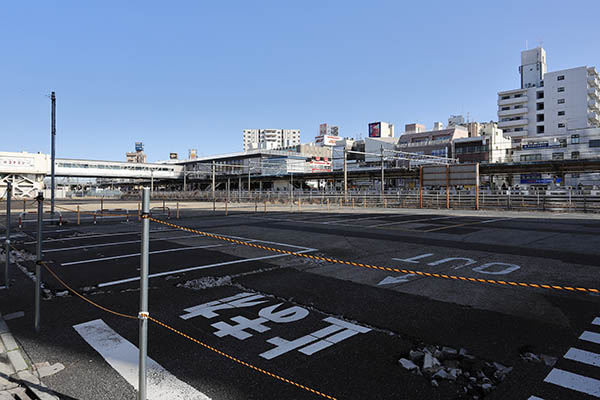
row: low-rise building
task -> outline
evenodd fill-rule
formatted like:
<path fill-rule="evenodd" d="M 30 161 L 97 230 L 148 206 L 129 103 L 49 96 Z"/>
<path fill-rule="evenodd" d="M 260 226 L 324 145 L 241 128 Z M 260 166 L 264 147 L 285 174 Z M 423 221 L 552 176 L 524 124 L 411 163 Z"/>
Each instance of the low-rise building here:
<path fill-rule="evenodd" d="M 495 122 L 487 123 L 472 123 L 469 125 L 470 137 L 464 138 L 458 138 L 453 141 L 453 149 L 452 154 L 461 162 L 498 163 L 506 162 L 511 160 L 511 139 L 504 136 L 502 130 L 498 128 Z M 477 130 L 475 135 L 473 129 L 472 124 L 477 124 Z"/>
<path fill-rule="evenodd" d="M 445 129 L 412 133 L 405 133 L 401 135 L 396 146 L 396 150 L 424 155 L 453 158 L 452 145 L 453 141 L 460 138 L 468 138 L 468 132 L 467 128 L 459 125 L 456 125 Z"/>
<path fill-rule="evenodd" d="M 281 148 L 300 144 L 300 129 L 243 129 L 243 150 L 246 151 L 260 149 L 264 149 L 268 150 Z"/>

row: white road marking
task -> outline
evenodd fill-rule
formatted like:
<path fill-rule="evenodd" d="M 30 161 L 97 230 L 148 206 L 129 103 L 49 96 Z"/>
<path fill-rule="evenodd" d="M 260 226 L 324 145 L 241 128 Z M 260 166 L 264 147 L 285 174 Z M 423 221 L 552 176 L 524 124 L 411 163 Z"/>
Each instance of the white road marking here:
<path fill-rule="evenodd" d="M 426 258 L 433 255 L 433 253 L 426 253 L 428 254 L 424 254 L 409 258 L 405 259 L 396 258 L 392 258 L 392 260 L 405 262 L 412 263 L 418 263 L 420 262 L 416 260 L 419 260 L 423 258 Z"/>
<path fill-rule="evenodd" d="M 488 220 L 481 222 L 477 222 L 480 224 L 490 223 L 499 221 L 512 219 L 514 218 L 498 218 L 496 219 Z"/>
<path fill-rule="evenodd" d="M 564 358 L 579 362 L 598 367 L 600 364 L 600 354 L 595 353 L 582 350 L 575 348 L 570 348 L 564 356 Z"/>
<path fill-rule="evenodd" d="M 375 227 L 386 226 L 396 224 L 411 223 L 416 222 L 431 221 L 445 219 L 454 218 L 457 216 L 447 216 L 445 217 L 428 218 L 422 219 L 410 220 L 406 220 L 394 222 L 383 223 L 383 224 L 372 225 L 369 227 Z"/>
<path fill-rule="evenodd" d="M 81 249 L 87 248 L 91 248 L 109 246 L 115 246 L 125 244 L 140 243 L 141 239 L 137 240 L 134 240 L 118 242 L 102 243 L 98 244 L 77 246 L 43 250 L 44 253 L 65 251 Z M 169 240 L 188 238 L 196 238 L 198 235 L 187 235 L 185 236 L 181 236 L 158 238 L 151 238 L 150 241 Z"/>
<path fill-rule="evenodd" d="M 588 331 L 584 331 L 580 337 L 578 339 L 583 340 L 598 344 L 600 344 L 600 334 L 598 333 Z"/>
<path fill-rule="evenodd" d="M 125 232 L 105 234 L 96 234 L 82 235 L 64 238 L 61 238 L 44 240 L 44 242 L 66 241 L 75 240 L 79 240 L 89 238 L 105 237 L 109 236 L 134 235 L 140 235 L 141 232 L 139 231 Z M 160 229 L 156 230 L 151 230 L 150 233 L 163 232 L 179 231 L 179 229 Z M 30 241 L 29 242 L 25 242 L 22 244 L 36 244 L 38 241 Z"/>
<path fill-rule="evenodd" d="M 149 278 L 159 277 L 162 276 L 199 270 L 234 264 L 260 260 L 277 258 L 281 257 L 290 256 L 287 254 L 279 254 L 275 255 L 236 260 L 200 266 L 192 267 L 152 274 L 149 275 Z M 109 282 L 98 284 L 98 287 L 105 287 L 125 283 L 137 281 L 141 278 L 136 277 L 125 279 Z M 303 253 L 311 251 L 315 251 L 313 248 L 308 250 L 301 251 L 297 253 Z"/>
<path fill-rule="evenodd" d="M 600 326 L 600 317 L 596 317 L 592 322 L 592 324 Z"/>
<path fill-rule="evenodd" d="M 408 282 L 410 277 L 413 277 L 417 275 L 411 274 L 406 274 L 397 277 L 389 276 L 385 278 L 378 283 L 378 287 L 380 285 L 386 285 L 400 283 L 404 283 Z"/>
<path fill-rule="evenodd" d="M 595 397 L 600 397 L 600 380 L 583 376 L 566 371 L 554 368 L 543 381 L 573 390 L 591 395 Z"/>
<path fill-rule="evenodd" d="M 467 262 L 462 265 L 461 265 L 453 267 L 455 269 L 459 269 L 476 263 L 476 261 L 472 259 L 468 258 L 460 257 L 449 257 L 451 258 L 446 258 L 433 262 L 426 264 L 429 266 L 436 266 L 447 262 L 454 261 L 463 260 Z"/>
<path fill-rule="evenodd" d="M 543 399 L 535 396 L 531 396 L 527 399 L 530 400 L 545 400 Z"/>
<path fill-rule="evenodd" d="M 137 347 L 121 336 L 100 319 L 72 326 L 86 342 L 103 357 L 110 366 L 114 369 L 137 391 L 138 387 L 138 363 L 139 351 Z M 151 358 L 147 358 L 147 365 L 147 395 L 149 400 L 169 399 L 192 400 L 211 400 L 206 395 L 180 380 Z"/>
<path fill-rule="evenodd" d="M 110 260 L 140 256 L 140 253 L 132 253 L 130 254 L 98 258 L 76 261 L 71 262 L 61 263 L 61 266 L 66 266 L 82 264 L 98 262 Z M 179 248 L 162 250 L 154 251 L 149 252 L 150 255 L 157 254 L 173 252 L 184 251 L 199 249 L 218 247 L 225 246 L 225 244 L 217 244 L 213 245 L 209 245 L 188 247 L 183 247 Z"/>

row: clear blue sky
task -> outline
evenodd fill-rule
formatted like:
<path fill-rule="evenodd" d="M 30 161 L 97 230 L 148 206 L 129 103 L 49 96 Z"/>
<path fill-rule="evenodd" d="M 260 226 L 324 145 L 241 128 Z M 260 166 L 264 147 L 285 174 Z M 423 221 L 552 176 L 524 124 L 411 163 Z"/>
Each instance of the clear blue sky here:
<path fill-rule="evenodd" d="M 57 157 L 123 160 L 125 151 L 132 151 L 135 141 L 144 141 L 149 160 L 167 159 L 170 151 L 185 156 L 189 147 L 204 155 L 241 151 L 243 128 L 300 128 L 302 142 L 312 141 L 321 122 L 339 125 L 343 137 L 365 133 L 368 122 L 382 120 L 396 124 L 398 135 L 406 123 L 419 122 L 431 127 L 434 121 L 446 122 L 449 115 L 469 112 L 472 120 L 485 121 L 496 119 L 496 92 L 519 87 L 517 67 L 527 40 L 531 49 L 541 40 L 547 51 L 549 71 L 585 65 L 600 67 L 599 13 L 600 1 L 422 1 L 418 2 L 342 1 L 45 1 L 5 1 L 0 10 L 0 150 L 11 151 L 49 152 L 50 101 L 47 96 L 53 89 L 57 94 Z"/>

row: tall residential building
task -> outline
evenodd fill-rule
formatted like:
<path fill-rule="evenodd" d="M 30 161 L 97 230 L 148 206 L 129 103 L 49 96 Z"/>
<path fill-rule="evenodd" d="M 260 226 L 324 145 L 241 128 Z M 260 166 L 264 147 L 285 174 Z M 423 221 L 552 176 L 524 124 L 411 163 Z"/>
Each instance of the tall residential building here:
<path fill-rule="evenodd" d="M 568 135 L 569 130 L 600 126 L 600 79 L 595 68 L 585 66 L 552 72 L 547 72 L 546 59 L 546 52 L 541 46 L 537 48 L 521 52 L 521 65 L 519 69 L 521 80 L 521 88 L 498 93 L 498 127 L 517 144 L 522 138 L 552 135 Z"/>
<path fill-rule="evenodd" d="M 243 129 L 243 150 L 245 151 L 257 149 L 275 149 L 292 146 L 300 144 L 300 129 Z"/>

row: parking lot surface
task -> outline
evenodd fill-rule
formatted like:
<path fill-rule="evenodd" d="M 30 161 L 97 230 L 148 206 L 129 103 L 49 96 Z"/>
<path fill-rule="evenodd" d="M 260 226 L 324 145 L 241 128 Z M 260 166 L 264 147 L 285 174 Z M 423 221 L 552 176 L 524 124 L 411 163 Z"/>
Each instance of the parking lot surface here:
<path fill-rule="evenodd" d="M 150 245 L 150 316 L 198 341 L 184 337 L 156 323 L 150 323 L 148 353 L 154 375 L 150 374 L 149 398 L 264 399 L 472 399 L 592 399 L 600 397 L 600 306 L 598 263 L 600 252 L 600 219 L 565 215 L 402 210 L 302 211 L 255 212 L 251 210 L 210 211 L 186 209 L 179 219 L 156 214 L 156 219 L 207 234 L 199 234 L 152 221 Z M 67 211 L 63 226 L 48 224 L 44 229 L 43 255 L 48 266 L 64 283 L 44 271 L 41 333 L 33 332 L 33 280 L 25 272 L 34 272 L 36 263 L 23 257 L 11 272 L 13 288 L 1 292 L 3 314 L 24 310 L 25 316 L 8 322 L 33 362 L 62 362 L 66 370 L 45 379 L 46 384 L 65 398 L 136 399 L 138 322 L 100 310 L 65 289 L 64 282 L 100 306 L 137 317 L 139 297 L 140 225 L 136 218 L 116 218 L 76 223 Z M 25 226 L 16 248 L 35 255 L 34 225 Z M 428 353 L 442 364 L 428 369 Z M 549 286 L 525 287 L 518 283 Z"/>

